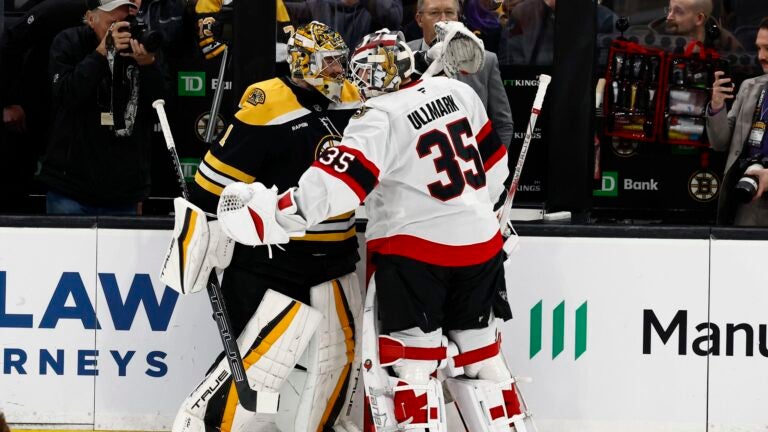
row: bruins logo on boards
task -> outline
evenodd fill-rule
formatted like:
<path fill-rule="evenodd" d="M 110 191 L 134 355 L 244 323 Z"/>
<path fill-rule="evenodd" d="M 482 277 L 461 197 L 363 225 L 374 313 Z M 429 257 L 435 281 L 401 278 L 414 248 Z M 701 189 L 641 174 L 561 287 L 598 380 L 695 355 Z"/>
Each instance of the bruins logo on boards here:
<path fill-rule="evenodd" d="M 718 177 L 713 173 L 709 171 L 695 171 L 689 179 L 689 193 L 694 200 L 701 202 L 707 202 L 711 201 L 717 197 L 720 185 Z"/>
<path fill-rule="evenodd" d="M 246 102 L 250 104 L 255 106 L 260 104 L 264 104 L 266 99 L 266 95 L 264 91 L 258 88 L 256 88 L 248 97 Z"/>
<path fill-rule="evenodd" d="M 318 143 L 315 150 L 315 160 L 317 160 L 322 152 L 329 148 L 334 147 L 339 145 L 341 141 L 341 137 L 336 135 L 327 135 L 322 137 Z"/>
<path fill-rule="evenodd" d="M 638 154 L 638 142 L 625 140 L 618 138 L 614 138 L 612 141 L 612 148 L 615 154 L 620 157 L 631 157 Z"/>
<path fill-rule="evenodd" d="M 205 112 L 198 116 L 196 120 L 196 126 L 195 130 L 196 136 L 199 140 L 205 142 L 205 137 L 210 119 L 210 112 Z M 224 130 L 225 126 L 225 122 L 221 114 L 217 114 L 213 138 L 219 137 Z"/>

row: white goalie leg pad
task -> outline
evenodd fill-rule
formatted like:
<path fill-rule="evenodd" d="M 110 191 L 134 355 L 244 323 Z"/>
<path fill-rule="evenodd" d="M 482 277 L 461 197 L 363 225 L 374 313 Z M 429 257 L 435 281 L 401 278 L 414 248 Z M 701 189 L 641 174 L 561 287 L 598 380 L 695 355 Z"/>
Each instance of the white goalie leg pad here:
<path fill-rule="evenodd" d="M 513 430 L 517 432 L 537 431 L 531 416 L 520 394 L 516 379 L 511 373 L 500 349 L 501 342 L 495 320 L 491 319 L 489 326 L 481 329 L 459 330 L 449 332 L 449 336 L 461 353 L 451 357 L 449 371 L 463 371 L 463 375 L 445 379 L 445 383 L 456 403 L 465 426 L 471 432 L 499 432 Z"/>
<path fill-rule="evenodd" d="M 281 389 L 281 408 L 276 420 L 277 427 L 283 432 L 303 432 L 327 430 L 334 425 L 333 430 L 340 432 L 357 430 L 350 419 L 352 398 L 358 384 L 360 368 L 359 341 L 362 323 L 362 302 L 357 275 L 353 273 L 311 288 L 310 295 L 312 306 L 323 313 L 324 317 L 300 360 L 299 365 L 288 378 L 288 383 Z"/>
<path fill-rule="evenodd" d="M 183 198 L 176 198 L 174 202 L 175 222 L 172 238 L 161 271 L 160 277 L 161 281 L 171 288 L 183 294 L 190 294 L 204 289 L 211 271 L 215 268 L 221 270 L 225 269 L 230 264 L 235 243 L 223 233 L 217 221 L 208 222 L 205 213 L 199 208 Z"/>
<path fill-rule="evenodd" d="M 375 300 L 375 278 L 369 283 L 363 321 L 363 373 L 368 413 L 375 432 L 382 432 L 416 430 L 434 432 L 443 432 L 447 430 L 443 393 L 441 384 L 433 375 L 441 361 L 446 358 L 446 348 L 442 343 L 443 337 L 440 329 L 427 333 L 415 328 L 386 335 L 379 336 Z M 387 366 L 391 366 L 397 376 L 391 376 L 387 371 Z"/>
<path fill-rule="evenodd" d="M 257 310 L 237 340 L 250 387 L 258 391 L 256 412 L 276 414 L 278 406 L 278 392 L 309 343 L 323 316 L 318 310 L 272 290 L 267 290 Z M 183 403 L 174 423 L 173 432 L 234 431 L 242 430 L 254 414 L 242 408 L 238 402 L 237 393 L 233 386 L 229 367 L 225 357 Z M 210 400 L 218 400 L 214 405 Z"/>

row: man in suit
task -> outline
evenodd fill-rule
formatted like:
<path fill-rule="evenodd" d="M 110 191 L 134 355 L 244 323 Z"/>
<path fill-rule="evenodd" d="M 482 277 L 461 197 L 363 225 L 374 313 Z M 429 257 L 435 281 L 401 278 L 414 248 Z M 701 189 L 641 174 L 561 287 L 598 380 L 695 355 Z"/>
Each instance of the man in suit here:
<path fill-rule="evenodd" d="M 503 144 L 508 148 L 514 133 L 513 121 L 508 99 L 501 79 L 497 56 L 493 53 L 485 50 L 485 58 L 483 68 L 473 75 L 459 75 L 457 79 L 467 84 L 474 89 L 482 101 L 489 117 Z M 459 0 L 418 0 L 415 19 L 423 34 L 423 38 L 407 42 L 411 49 L 415 51 L 427 50 L 436 39 L 435 24 L 440 21 L 457 21 L 459 16 Z"/>
<path fill-rule="evenodd" d="M 761 159 L 768 156 L 768 134 L 764 133 L 768 122 L 768 17 L 760 23 L 756 41 L 758 56 L 764 75 L 743 81 L 730 111 L 725 107 L 726 100 L 734 98 L 731 79 L 723 76 L 723 71 L 716 71 L 712 92 L 712 99 L 708 108 L 707 131 L 712 148 L 718 151 L 728 151 L 723 187 L 718 205 L 718 221 L 725 224 L 732 221 L 735 225 L 750 226 L 768 226 L 768 199 L 760 197 L 768 187 L 768 167 L 762 168 L 750 167 L 744 172 L 740 160 Z M 735 184 L 743 174 L 757 175 L 759 181 L 757 193 L 752 201 L 747 203 L 733 203 L 731 192 Z M 763 103 L 757 107 L 762 94 Z"/>

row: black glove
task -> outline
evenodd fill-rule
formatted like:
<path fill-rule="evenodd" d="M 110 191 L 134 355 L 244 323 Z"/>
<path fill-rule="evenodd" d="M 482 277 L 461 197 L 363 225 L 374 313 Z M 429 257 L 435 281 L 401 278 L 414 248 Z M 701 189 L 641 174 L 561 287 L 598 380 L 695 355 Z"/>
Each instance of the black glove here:
<path fill-rule="evenodd" d="M 198 17 L 199 46 L 205 58 L 209 60 L 221 54 L 228 46 L 220 40 L 222 31 L 222 25 L 218 20 L 216 14 L 199 14 Z"/>

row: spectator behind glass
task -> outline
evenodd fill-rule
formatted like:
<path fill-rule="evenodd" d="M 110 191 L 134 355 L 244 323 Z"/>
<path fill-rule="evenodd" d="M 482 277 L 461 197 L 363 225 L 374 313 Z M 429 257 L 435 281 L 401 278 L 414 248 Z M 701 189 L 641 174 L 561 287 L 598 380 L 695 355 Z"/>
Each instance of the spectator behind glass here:
<path fill-rule="evenodd" d="M 523 0 L 511 10 L 506 28 L 502 30 L 501 40 L 498 53 L 501 64 L 538 65 L 553 65 L 554 27 L 556 0 Z"/>
<path fill-rule="evenodd" d="M 403 7 L 402 0 L 285 0 L 285 5 L 295 25 L 306 24 L 314 20 L 321 22 L 337 30 L 342 36 L 348 46 L 355 46 L 365 35 L 385 27 L 391 30 L 399 30 L 403 16 Z"/>
<path fill-rule="evenodd" d="M 130 36 L 128 19 L 129 9 L 137 7 L 128 0 L 88 0 L 89 9 L 85 16 L 85 25 L 64 30 L 54 40 L 50 53 L 49 75 L 51 79 L 53 119 L 49 144 L 43 159 L 39 178 L 47 187 L 47 213 L 52 214 L 119 215 L 139 214 L 139 202 L 147 197 L 150 187 L 150 138 L 152 130 L 152 101 L 165 95 L 163 71 L 155 55 Z"/>
<path fill-rule="evenodd" d="M 35 203 L 29 197 L 30 193 L 38 193 L 39 186 L 33 182 L 38 160 L 42 155 L 49 140 L 51 117 L 51 90 L 48 80 L 49 53 L 53 39 L 64 29 L 81 25 L 87 9 L 86 0 L 44 0 L 31 7 L 7 28 L 6 40 L 2 47 L 2 61 L 3 78 L 0 82 L 0 90 L 2 94 L 4 123 L 6 127 L 4 138 L 6 144 L 0 157 L 0 182 L 10 186 L 5 200 L 0 200 L 0 213 L 28 213 L 37 210 Z M 178 45 L 181 37 L 183 5 L 182 0 L 138 0 L 134 2 L 139 9 L 129 7 L 129 14 L 134 15 L 147 24 L 147 30 L 159 31 L 163 36 L 163 46 Z"/>
<path fill-rule="evenodd" d="M 499 15 L 496 11 L 499 7 L 501 3 L 494 0 L 465 0 L 463 8 L 464 14 L 464 22 L 468 29 L 472 30 L 484 43 L 485 49 L 496 53 L 498 49 L 501 27 L 499 20 Z"/>
<path fill-rule="evenodd" d="M 508 21 L 501 33 L 501 39 L 498 54 L 501 65 L 536 65 L 541 66 L 552 65 L 554 61 L 554 33 L 556 0 L 521 0 L 508 13 Z M 597 33 L 610 33 L 614 31 L 614 24 L 617 18 L 615 14 L 605 6 L 598 4 L 596 8 L 596 19 Z"/>
<path fill-rule="evenodd" d="M 9 24 L 6 29 L 5 42 L 2 46 L 2 78 L 0 88 L 2 93 L 4 126 L 3 139 L 4 144 L 0 149 L 0 183 L 6 185 L 4 199 L 0 200 L 0 213 L 31 213 L 40 210 L 29 196 L 33 193 L 41 193 L 40 186 L 34 183 L 34 174 L 37 169 L 37 161 L 44 151 L 48 140 L 50 120 L 50 88 L 47 74 L 50 46 L 55 36 L 64 29 L 82 24 L 83 15 L 86 11 L 85 0 L 47 0 L 33 6 L 23 15 Z"/>
<path fill-rule="evenodd" d="M 734 98 L 731 78 L 723 76 L 723 71 L 715 71 L 715 80 L 712 87 L 712 99 L 707 111 L 706 131 L 713 149 L 719 151 L 728 151 L 723 185 L 718 204 L 718 223 L 742 226 L 768 226 L 768 199 L 762 196 L 768 185 L 768 164 L 762 160 L 768 156 L 768 133 L 765 133 L 765 125 L 768 119 L 768 17 L 760 24 L 755 43 L 758 48 L 758 58 L 764 74 L 755 78 L 745 80 L 740 87 L 730 110 L 725 105 L 726 100 Z M 758 184 L 757 192 L 752 200 L 746 203 L 737 203 L 733 196 L 736 183 L 744 174 L 756 176 Z M 750 165 L 762 161 L 763 168 Z M 762 94 L 763 104 L 758 106 Z"/>
<path fill-rule="evenodd" d="M 722 28 L 712 15 L 713 5 L 711 0 L 670 0 L 669 6 L 665 8 L 666 17 L 655 20 L 649 24 L 652 30 L 658 33 L 682 36 L 698 41 L 703 42 L 721 52 L 744 51 L 743 46 L 730 32 Z M 716 26 L 720 27 L 720 36 L 713 41 L 707 33 L 707 27 Z"/>
<path fill-rule="evenodd" d="M 488 116 L 491 120 L 503 144 L 509 147 L 514 131 L 512 115 L 508 99 L 500 75 L 498 60 L 495 54 L 486 50 L 484 64 L 481 70 L 474 74 L 468 75 L 460 74 L 456 79 L 465 83 L 474 89 L 484 104 Z M 458 0 L 418 0 L 417 5 L 416 21 L 423 33 L 423 39 L 419 39 L 408 42 L 409 47 L 415 51 L 426 51 L 436 40 L 435 23 L 442 20 L 451 21 L 457 21 L 460 13 Z"/>

